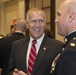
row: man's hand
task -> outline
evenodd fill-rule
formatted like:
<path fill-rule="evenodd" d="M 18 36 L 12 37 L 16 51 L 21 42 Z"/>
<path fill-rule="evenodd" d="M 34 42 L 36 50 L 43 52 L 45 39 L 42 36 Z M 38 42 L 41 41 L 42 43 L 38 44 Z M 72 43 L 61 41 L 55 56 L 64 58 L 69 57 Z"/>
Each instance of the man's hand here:
<path fill-rule="evenodd" d="M 18 68 L 15 68 L 13 74 L 11 75 L 28 75 L 22 71 L 17 69 Z"/>

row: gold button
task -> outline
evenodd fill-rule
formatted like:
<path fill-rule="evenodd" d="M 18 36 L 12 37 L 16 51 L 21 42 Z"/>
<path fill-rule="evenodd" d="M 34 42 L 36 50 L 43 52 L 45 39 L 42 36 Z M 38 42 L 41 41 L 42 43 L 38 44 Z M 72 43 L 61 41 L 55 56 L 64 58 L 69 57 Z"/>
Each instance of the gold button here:
<path fill-rule="evenodd" d="M 70 43 L 70 46 L 75 46 L 75 43 Z"/>

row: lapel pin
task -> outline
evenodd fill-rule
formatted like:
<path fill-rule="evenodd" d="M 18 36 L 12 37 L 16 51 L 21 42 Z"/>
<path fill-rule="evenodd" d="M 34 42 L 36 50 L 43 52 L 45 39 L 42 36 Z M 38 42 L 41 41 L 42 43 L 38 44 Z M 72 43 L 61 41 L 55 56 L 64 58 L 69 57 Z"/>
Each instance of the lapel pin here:
<path fill-rule="evenodd" d="M 75 43 L 70 43 L 71 46 L 75 46 Z"/>
<path fill-rule="evenodd" d="M 43 49 L 46 50 L 45 46 Z"/>

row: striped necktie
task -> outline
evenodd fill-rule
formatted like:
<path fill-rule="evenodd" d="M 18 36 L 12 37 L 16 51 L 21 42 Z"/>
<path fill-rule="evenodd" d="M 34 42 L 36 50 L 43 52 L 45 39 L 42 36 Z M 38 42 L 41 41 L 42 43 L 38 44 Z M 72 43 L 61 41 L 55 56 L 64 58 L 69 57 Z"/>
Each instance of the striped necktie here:
<path fill-rule="evenodd" d="M 36 49 L 35 44 L 38 42 L 35 40 L 32 41 L 32 46 L 30 52 L 28 62 L 28 75 L 31 75 L 34 64 L 36 57 Z"/>

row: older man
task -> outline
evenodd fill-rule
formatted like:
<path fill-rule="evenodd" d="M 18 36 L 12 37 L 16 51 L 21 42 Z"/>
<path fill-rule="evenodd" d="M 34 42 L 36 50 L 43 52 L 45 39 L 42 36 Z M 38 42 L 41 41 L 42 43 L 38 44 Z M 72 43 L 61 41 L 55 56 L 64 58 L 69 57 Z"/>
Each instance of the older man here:
<path fill-rule="evenodd" d="M 9 65 L 9 70 L 10 70 L 9 74 L 16 75 L 51 75 L 50 72 L 52 62 L 55 56 L 60 52 L 63 45 L 63 43 L 61 43 L 61 42 L 54 39 L 49 38 L 46 34 L 45 36 L 44 30 L 46 26 L 46 19 L 44 11 L 41 11 L 43 10 L 36 8 L 32 8 L 34 9 L 30 9 L 27 13 L 26 20 L 27 22 L 27 26 L 29 30 L 29 33 L 30 37 L 26 38 L 25 38 L 14 43 L 13 43 L 11 55 Z"/>

